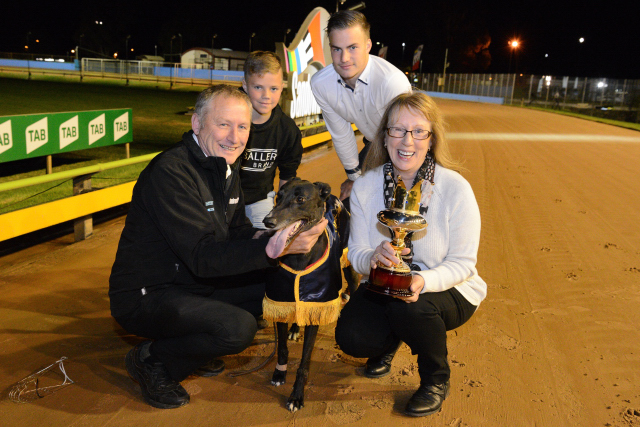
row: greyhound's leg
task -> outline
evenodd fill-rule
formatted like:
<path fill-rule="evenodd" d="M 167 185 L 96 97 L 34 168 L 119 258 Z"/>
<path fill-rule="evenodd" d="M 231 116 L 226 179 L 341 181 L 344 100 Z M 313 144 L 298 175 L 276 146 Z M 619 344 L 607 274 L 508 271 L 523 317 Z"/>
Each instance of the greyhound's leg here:
<path fill-rule="evenodd" d="M 293 341 L 297 341 L 299 336 L 300 330 L 300 328 L 298 324 L 294 322 L 289 330 L 288 337 L 288 339 Z"/>
<path fill-rule="evenodd" d="M 305 328 L 303 350 L 300 365 L 297 371 L 293 390 L 287 402 L 287 407 L 292 413 L 300 409 L 304 406 L 304 387 L 308 379 L 311 354 L 314 347 L 319 327 L 318 325 L 307 325 Z"/>
<path fill-rule="evenodd" d="M 285 384 L 286 380 L 288 358 L 287 335 L 288 323 L 277 322 L 276 328 L 277 334 L 277 363 L 270 383 L 275 386 L 279 386 Z"/>

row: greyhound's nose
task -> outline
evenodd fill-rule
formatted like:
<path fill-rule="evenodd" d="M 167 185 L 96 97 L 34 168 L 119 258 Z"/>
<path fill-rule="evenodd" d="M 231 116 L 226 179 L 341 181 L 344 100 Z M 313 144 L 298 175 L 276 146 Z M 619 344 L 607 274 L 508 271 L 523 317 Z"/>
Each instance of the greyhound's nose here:
<path fill-rule="evenodd" d="M 274 218 L 268 216 L 263 219 L 263 224 L 269 229 L 273 228 L 276 226 L 277 222 Z"/>

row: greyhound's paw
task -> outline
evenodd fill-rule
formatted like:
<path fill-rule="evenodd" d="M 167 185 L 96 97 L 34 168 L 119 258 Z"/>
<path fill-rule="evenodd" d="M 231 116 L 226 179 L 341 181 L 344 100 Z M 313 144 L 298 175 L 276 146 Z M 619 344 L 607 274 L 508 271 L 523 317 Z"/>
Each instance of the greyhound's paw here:
<path fill-rule="evenodd" d="M 293 323 L 289 331 L 288 339 L 292 341 L 297 341 L 300 335 L 300 326 L 295 323 Z"/>
<path fill-rule="evenodd" d="M 298 398 L 294 398 L 292 395 L 288 400 L 286 405 L 287 409 L 291 412 L 295 412 L 303 407 L 304 407 L 304 398 L 305 397 L 301 396 Z"/>
<path fill-rule="evenodd" d="M 271 380 L 271 384 L 275 386 L 279 386 L 285 384 L 286 382 L 286 376 L 287 370 L 283 371 L 278 369 L 275 369 Z"/>

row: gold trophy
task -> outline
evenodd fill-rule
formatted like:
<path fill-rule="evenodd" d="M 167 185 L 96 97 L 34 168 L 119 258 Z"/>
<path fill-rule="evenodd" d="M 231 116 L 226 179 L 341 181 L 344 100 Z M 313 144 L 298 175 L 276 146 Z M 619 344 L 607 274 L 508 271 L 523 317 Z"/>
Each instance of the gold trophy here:
<path fill-rule="evenodd" d="M 419 231 L 427 227 L 427 222 L 419 213 L 421 197 L 421 187 L 423 180 L 419 180 L 409 192 L 399 175 L 390 208 L 380 211 L 377 216 L 379 222 L 392 230 L 394 236 L 391 243 L 395 251 L 395 256 L 400 259 L 400 263 L 388 267 L 378 261 L 375 269 L 371 268 L 368 282 L 366 283 L 367 289 L 384 295 L 408 297 L 414 295 L 409 289 L 412 279 L 411 270 L 408 264 L 402 260 L 401 252 L 405 247 L 405 238 L 409 232 Z"/>

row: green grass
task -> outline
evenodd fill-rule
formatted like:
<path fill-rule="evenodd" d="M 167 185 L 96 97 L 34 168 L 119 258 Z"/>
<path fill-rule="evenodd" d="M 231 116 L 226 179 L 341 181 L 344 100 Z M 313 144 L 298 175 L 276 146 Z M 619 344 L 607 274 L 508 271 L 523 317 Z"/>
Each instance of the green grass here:
<path fill-rule="evenodd" d="M 520 108 L 526 108 L 549 112 L 588 120 L 607 124 L 630 129 L 640 131 L 640 124 L 638 123 L 627 122 L 596 117 L 592 116 L 559 109 L 547 108 L 535 106 L 525 106 L 519 107 Z"/>
<path fill-rule="evenodd" d="M 132 157 L 164 150 L 179 140 L 184 132 L 191 127 L 190 116 L 183 114 L 189 106 L 194 106 L 197 93 L 203 88 L 193 88 L 169 91 L 149 85 L 128 86 L 112 84 L 97 84 L 93 81 L 81 83 L 50 80 L 31 80 L 12 78 L 0 78 L 0 116 L 70 111 L 95 110 L 122 108 L 133 108 L 133 141 L 130 145 L 130 153 Z M 56 183 L 44 184 L 0 193 L 0 214 L 70 196 L 72 192 L 71 180 L 56 187 Z M 126 158 L 124 145 L 109 146 L 53 155 L 53 172 L 77 168 Z M 0 163 L 0 182 L 8 181 L 45 174 L 46 163 L 45 157 L 4 163 Z M 102 188 L 137 179 L 140 172 L 147 164 L 137 164 L 116 169 L 108 170 L 93 176 L 93 188 Z"/>

